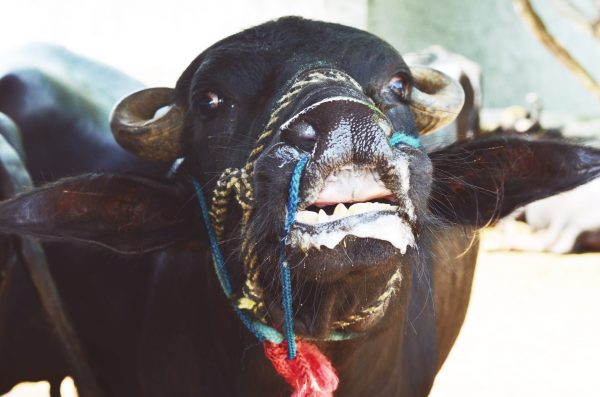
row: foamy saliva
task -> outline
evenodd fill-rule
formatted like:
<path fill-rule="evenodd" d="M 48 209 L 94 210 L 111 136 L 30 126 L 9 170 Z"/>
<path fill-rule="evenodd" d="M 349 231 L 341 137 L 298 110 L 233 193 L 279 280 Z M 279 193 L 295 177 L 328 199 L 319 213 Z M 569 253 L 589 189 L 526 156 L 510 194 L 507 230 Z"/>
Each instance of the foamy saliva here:
<path fill-rule="evenodd" d="M 353 206 L 359 205 L 354 211 L 363 210 L 357 215 L 347 216 L 333 219 L 337 214 L 327 215 L 327 221 L 319 222 L 319 218 L 315 223 L 310 224 L 306 222 L 294 224 L 286 243 L 300 249 L 305 252 L 312 248 L 320 249 L 324 247 L 333 249 L 347 236 L 354 236 L 360 238 L 369 238 L 386 241 L 405 254 L 408 247 L 415 245 L 415 238 L 411 227 L 406 221 L 390 208 L 390 210 L 382 210 L 364 211 L 370 205 L 395 206 L 379 203 L 358 203 L 346 209 L 349 213 Z M 343 215 L 338 212 L 338 216 Z"/>

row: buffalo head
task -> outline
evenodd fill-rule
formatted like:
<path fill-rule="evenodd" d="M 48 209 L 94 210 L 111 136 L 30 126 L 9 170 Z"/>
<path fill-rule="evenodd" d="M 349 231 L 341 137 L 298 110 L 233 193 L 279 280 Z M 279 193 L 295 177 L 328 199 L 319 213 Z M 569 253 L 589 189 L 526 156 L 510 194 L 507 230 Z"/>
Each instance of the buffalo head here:
<path fill-rule="evenodd" d="M 233 226 L 242 216 L 231 206 L 227 219 L 214 219 L 228 224 L 224 237 L 229 249 L 242 245 L 241 259 L 230 257 L 229 266 L 234 274 L 246 269 L 246 294 L 255 297 L 265 318 L 279 328 L 282 319 L 277 281 L 277 249 L 282 232 L 291 170 L 302 155 L 311 156 L 302 181 L 297 221 L 288 238 L 286 249 L 294 278 L 297 333 L 323 339 L 333 332 L 364 332 L 379 321 L 402 281 L 403 269 L 415 261 L 420 233 L 427 215 L 427 200 L 431 188 L 432 166 L 424 150 L 406 144 L 392 145 L 389 140 L 396 131 L 415 139 L 452 121 L 462 106 L 464 94 L 458 84 L 440 72 L 424 67 L 409 68 L 395 50 L 371 34 L 340 26 L 290 19 L 262 26 L 224 40 L 205 51 L 186 70 L 174 90 L 159 88 L 142 91 L 122 100 L 113 113 L 112 128 L 119 143 L 144 158 L 172 160 L 182 156 L 189 164 L 189 172 L 211 188 L 211 176 L 220 175 L 226 167 L 245 167 L 251 175 L 252 214 L 241 229 Z M 277 37 L 282 28 L 294 30 L 295 37 Z"/>

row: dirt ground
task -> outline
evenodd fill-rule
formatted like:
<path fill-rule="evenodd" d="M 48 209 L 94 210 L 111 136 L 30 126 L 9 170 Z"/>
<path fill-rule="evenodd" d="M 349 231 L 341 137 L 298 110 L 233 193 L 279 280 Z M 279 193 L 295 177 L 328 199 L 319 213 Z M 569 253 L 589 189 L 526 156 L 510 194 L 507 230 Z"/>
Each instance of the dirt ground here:
<path fill-rule="evenodd" d="M 458 396 L 466 397 L 475 396 L 497 397 L 543 396 L 547 397 L 570 396 L 600 396 L 600 299 L 600 254 L 560 255 L 532 253 L 494 252 L 481 250 L 469 308 L 464 325 L 447 361 L 436 379 L 431 397 Z M 493 232 L 487 232 L 482 240 L 502 238 Z"/>
<path fill-rule="evenodd" d="M 550 397 L 576 396 L 581 397 L 600 395 L 600 298 L 600 254 L 564 255 L 487 251 L 483 249 L 480 254 L 469 310 L 463 329 L 447 361 L 438 376 L 430 397 L 474 396 L 499 397 L 541 396 Z M 43 383 L 20 384 L 5 397 L 48 397 L 48 385 Z M 484 245 L 503 237 L 492 231 L 484 234 Z M 64 397 L 75 396 L 71 382 L 63 382 Z"/>

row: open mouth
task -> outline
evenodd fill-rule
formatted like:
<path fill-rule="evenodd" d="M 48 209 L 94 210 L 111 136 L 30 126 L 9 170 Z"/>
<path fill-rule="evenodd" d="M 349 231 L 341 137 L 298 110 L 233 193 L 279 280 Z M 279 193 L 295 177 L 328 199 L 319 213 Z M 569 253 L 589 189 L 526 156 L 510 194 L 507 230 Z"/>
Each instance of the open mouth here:
<path fill-rule="evenodd" d="M 316 200 L 297 212 L 295 224 L 289 236 L 288 244 L 299 248 L 305 252 L 312 248 L 319 249 L 323 246 L 332 250 L 347 236 L 351 235 L 360 238 L 369 238 L 387 241 L 404 254 L 408 246 L 414 246 L 414 235 L 406 213 L 395 195 L 384 185 L 377 172 L 369 168 L 350 166 L 345 166 L 332 173 L 325 179 L 324 184 Z"/>

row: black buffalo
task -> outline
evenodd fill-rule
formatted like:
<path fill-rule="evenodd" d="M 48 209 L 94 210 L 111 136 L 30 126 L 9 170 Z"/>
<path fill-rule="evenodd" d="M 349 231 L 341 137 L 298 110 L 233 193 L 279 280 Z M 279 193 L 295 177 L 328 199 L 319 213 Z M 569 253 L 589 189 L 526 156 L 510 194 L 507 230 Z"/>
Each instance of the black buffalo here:
<path fill-rule="evenodd" d="M 90 124 L 69 123 L 55 128 L 65 117 L 59 107 L 45 119 L 37 112 L 26 113 L 28 99 L 48 90 L 19 73 L 0 80 L 0 109 L 22 129 L 27 170 L 40 181 L 47 175 L 75 175 L 31 190 L 0 204 L 0 228 L 6 235 L 7 256 L 15 269 L 23 258 L 18 249 L 33 236 L 43 239 L 45 256 L 102 394 L 120 396 L 252 396 L 285 395 L 290 390 L 265 358 L 261 345 L 244 329 L 222 291 L 211 263 L 211 252 L 192 188 L 192 179 L 200 181 L 206 193 L 222 191 L 224 169 L 241 170 L 233 187 L 242 205 L 213 196 L 213 215 L 234 287 L 234 305 L 253 295 L 257 316 L 276 328 L 282 328 L 277 252 L 285 215 L 290 174 L 301 156 L 311 156 L 301 182 L 298 219 L 287 241 L 286 256 L 291 265 L 296 332 L 300 338 L 312 338 L 337 369 L 340 380 L 337 396 L 426 396 L 461 327 L 467 307 L 477 252 L 477 229 L 529 202 L 579 185 L 600 175 L 600 151 L 558 142 L 534 142 L 512 137 L 495 137 L 462 142 L 434 151 L 408 144 L 390 145 L 394 131 L 415 138 L 451 122 L 462 106 L 463 94 L 457 83 L 430 68 L 406 65 L 399 54 L 381 39 L 351 27 L 284 17 L 221 40 L 198 56 L 183 73 L 174 89 L 145 89 L 122 100 L 113 113 L 111 126 L 118 143 L 139 157 L 128 156 L 114 143 L 94 151 L 94 139 L 106 139 L 100 130 L 89 136 Z M 26 349 L 36 335 L 48 335 L 47 330 L 33 330 L 19 315 L 16 292 L 0 302 L 13 315 L 2 318 L 2 327 L 19 342 L 0 340 L 0 348 L 10 350 L 13 357 L 32 356 Z M 1 371 L 1 386 L 23 379 L 22 373 Z M 332 332 L 356 335 L 347 341 L 325 341 Z M 171 171 L 160 177 L 160 166 L 176 161 Z M 65 119 L 72 120 L 87 114 L 83 108 Z"/>

